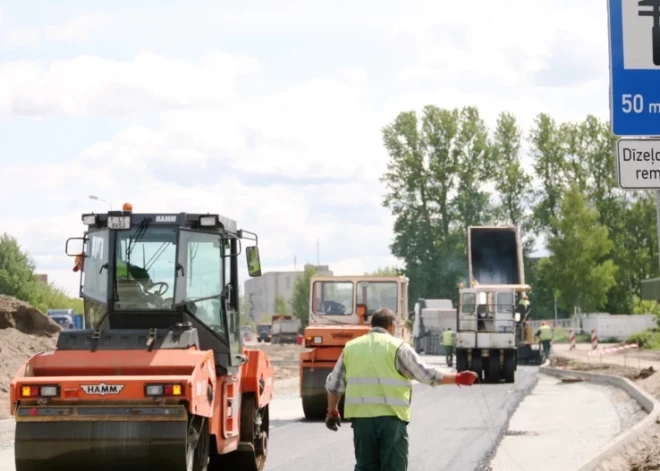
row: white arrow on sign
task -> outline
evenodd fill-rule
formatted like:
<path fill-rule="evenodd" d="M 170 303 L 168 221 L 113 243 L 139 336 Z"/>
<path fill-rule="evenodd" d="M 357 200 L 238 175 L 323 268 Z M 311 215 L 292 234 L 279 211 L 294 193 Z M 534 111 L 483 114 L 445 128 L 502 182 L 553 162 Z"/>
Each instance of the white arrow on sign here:
<path fill-rule="evenodd" d="M 617 140 L 617 166 L 616 164 L 618 184 L 621 189 L 628 190 L 660 190 L 660 139 L 629 138 Z"/>

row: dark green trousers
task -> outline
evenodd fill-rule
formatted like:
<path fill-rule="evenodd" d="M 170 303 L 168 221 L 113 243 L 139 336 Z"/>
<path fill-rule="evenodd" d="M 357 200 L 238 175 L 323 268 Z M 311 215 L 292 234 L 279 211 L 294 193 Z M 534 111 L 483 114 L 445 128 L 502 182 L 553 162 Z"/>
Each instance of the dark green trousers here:
<path fill-rule="evenodd" d="M 351 425 L 353 429 L 356 464 L 353 471 L 408 471 L 408 442 L 407 423 L 393 416 L 385 416 L 373 418 L 351 418 Z"/>

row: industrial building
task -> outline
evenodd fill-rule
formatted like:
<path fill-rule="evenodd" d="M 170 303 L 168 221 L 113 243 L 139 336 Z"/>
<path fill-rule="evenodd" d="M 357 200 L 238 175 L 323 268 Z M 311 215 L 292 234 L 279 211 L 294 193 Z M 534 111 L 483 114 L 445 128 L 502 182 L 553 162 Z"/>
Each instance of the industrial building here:
<path fill-rule="evenodd" d="M 261 277 L 251 278 L 247 279 L 244 284 L 244 294 L 247 304 L 249 317 L 253 320 L 259 320 L 262 316 L 275 314 L 274 309 L 276 297 L 281 296 L 288 304 L 292 300 L 295 283 L 298 277 L 304 275 L 304 270 L 298 271 L 278 271 L 263 273 Z M 320 275 L 332 276 L 333 274 L 328 265 L 306 265 L 304 267 L 313 266 Z"/>

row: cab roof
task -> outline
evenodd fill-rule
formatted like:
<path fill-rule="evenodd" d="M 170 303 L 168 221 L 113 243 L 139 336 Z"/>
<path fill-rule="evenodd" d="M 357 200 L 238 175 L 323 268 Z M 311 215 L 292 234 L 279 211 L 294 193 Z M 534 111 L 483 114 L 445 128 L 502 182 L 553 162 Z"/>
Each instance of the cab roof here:
<path fill-rule="evenodd" d="M 135 213 L 127 211 L 109 211 L 106 213 L 85 213 L 81 216 L 83 221 L 88 217 L 95 216 L 96 222 L 92 227 L 98 229 L 107 228 L 108 218 L 117 216 L 122 217 L 131 216 L 131 227 L 138 227 L 145 221 L 149 222 L 150 226 L 155 226 L 164 225 L 170 226 L 174 225 L 187 228 L 195 229 L 206 227 L 200 225 L 200 218 L 205 217 L 217 217 L 220 228 L 229 233 L 238 233 L 237 221 L 221 215 L 208 213 Z"/>

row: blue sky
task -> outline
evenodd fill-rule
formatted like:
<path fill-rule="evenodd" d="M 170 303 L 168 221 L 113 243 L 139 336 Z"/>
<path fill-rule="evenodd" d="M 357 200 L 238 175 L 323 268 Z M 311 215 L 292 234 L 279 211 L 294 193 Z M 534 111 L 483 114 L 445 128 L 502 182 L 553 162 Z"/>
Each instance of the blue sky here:
<path fill-rule="evenodd" d="M 299 264 L 316 261 L 316 240 L 320 239 L 321 261 L 339 274 L 359 273 L 398 262 L 389 255 L 392 218 L 380 204 L 383 188 L 379 180 L 387 161 L 379 130 L 401 112 L 432 104 L 449 107 L 477 104 L 490 124 L 503 109 L 514 112 L 527 130 L 537 112 L 545 111 L 560 119 L 581 119 L 588 113 L 608 117 L 607 9 L 602 1 L 514 0 L 461 2 L 409 0 L 318 1 L 284 0 L 277 2 L 180 1 L 98 2 L 89 0 L 56 2 L 6 1 L 0 5 L 0 176 L 0 230 L 15 235 L 36 261 L 39 269 L 72 294 L 78 281 L 64 252 L 65 238 L 82 234 L 81 212 L 106 210 L 106 204 L 86 198 L 93 193 L 119 207 L 125 200 L 144 212 L 209 211 L 223 213 L 259 235 L 264 270 L 292 269 L 294 255 Z"/>

